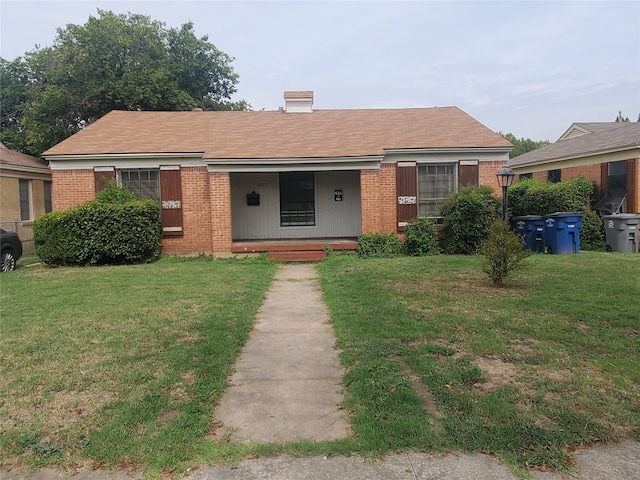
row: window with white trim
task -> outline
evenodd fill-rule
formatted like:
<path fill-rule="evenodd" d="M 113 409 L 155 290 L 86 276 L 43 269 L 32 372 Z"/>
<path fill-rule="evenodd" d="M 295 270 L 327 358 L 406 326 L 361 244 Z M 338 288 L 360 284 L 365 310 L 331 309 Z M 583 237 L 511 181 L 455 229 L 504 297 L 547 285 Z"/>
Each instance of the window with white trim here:
<path fill-rule="evenodd" d="M 457 180 L 456 176 L 457 172 L 457 163 L 443 163 L 439 164 L 428 164 L 418 165 L 418 215 L 422 217 L 435 218 L 439 217 L 438 209 L 440 205 L 446 202 L 452 194 L 456 192 Z"/>

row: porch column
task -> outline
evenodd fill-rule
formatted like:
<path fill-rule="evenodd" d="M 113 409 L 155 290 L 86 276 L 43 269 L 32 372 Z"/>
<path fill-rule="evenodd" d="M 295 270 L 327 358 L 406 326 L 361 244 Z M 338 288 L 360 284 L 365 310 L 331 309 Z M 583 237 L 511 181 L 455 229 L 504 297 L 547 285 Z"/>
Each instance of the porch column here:
<path fill-rule="evenodd" d="M 230 175 L 228 172 L 209 172 L 209 178 L 211 205 L 212 239 L 213 253 L 230 253 L 232 244 L 231 194 Z"/>

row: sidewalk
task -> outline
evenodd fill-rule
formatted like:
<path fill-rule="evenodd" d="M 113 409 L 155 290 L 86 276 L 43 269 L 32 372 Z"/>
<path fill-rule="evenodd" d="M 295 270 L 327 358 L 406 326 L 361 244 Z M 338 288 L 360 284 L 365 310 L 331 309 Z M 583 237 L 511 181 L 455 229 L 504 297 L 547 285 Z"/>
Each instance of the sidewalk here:
<path fill-rule="evenodd" d="M 255 326 L 240 354 L 233 374 L 216 412 L 216 419 L 224 424 L 223 433 L 228 433 L 232 442 L 252 441 L 259 443 L 282 442 L 306 439 L 318 441 L 338 439 L 349 435 L 349 425 L 346 412 L 340 409 L 343 371 L 339 364 L 329 314 L 323 302 L 315 268 L 309 264 L 284 264 L 279 270 L 257 315 Z"/>

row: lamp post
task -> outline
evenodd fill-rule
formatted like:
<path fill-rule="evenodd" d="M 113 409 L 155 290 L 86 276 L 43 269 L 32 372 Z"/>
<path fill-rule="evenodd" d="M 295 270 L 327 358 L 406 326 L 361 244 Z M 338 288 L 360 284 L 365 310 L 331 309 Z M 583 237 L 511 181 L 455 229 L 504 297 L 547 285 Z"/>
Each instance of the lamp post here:
<path fill-rule="evenodd" d="M 515 172 L 509 167 L 505 165 L 501 167 L 498 171 L 496 175 L 498 184 L 502 189 L 502 218 L 506 223 L 507 217 L 507 207 L 508 203 L 507 196 L 507 190 L 512 184 L 513 180 L 515 176 Z"/>

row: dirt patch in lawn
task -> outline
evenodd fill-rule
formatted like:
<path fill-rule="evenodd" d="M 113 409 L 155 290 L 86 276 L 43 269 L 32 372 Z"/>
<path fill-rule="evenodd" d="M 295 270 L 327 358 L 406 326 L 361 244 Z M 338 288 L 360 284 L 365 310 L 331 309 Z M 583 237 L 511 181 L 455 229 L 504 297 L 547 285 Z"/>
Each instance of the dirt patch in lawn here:
<path fill-rule="evenodd" d="M 477 367 L 481 369 L 486 379 L 485 382 L 475 384 L 475 387 L 484 392 L 490 392 L 506 386 L 512 383 L 517 373 L 516 368 L 511 364 L 497 357 L 474 357 L 473 362 Z"/>

